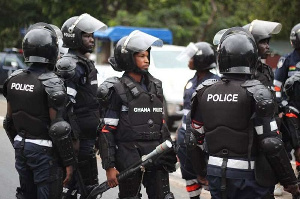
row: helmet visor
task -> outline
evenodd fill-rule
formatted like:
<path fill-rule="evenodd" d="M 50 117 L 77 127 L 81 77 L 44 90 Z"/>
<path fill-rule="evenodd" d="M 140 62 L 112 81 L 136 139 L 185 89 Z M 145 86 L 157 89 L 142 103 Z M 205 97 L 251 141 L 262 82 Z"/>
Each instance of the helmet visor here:
<path fill-rule="evenodd" d="M 249 27 L 248 31 L 252 33 L 252 34 L 259 35 L 268 35 L 277 34 L 281 31 L 282 25 L 280 23 L 267 21 L 259 20 L 253 20 L 249 26 Z"/>
<path fill-rule="evenodd" d="M 195 44 L 192 41 L 176 58 L 179 61 L 187 61 L 189 60 L 197 53 L 201 54 L 202 52 L 203 51 L 199 51 Z"/>
<path fill-rule="evenodd" d="M 126 39 L 122 47 L 122 50 L 131 50 L 135 52 L 139 52 L 147 50 L 149 47 L 153 46 L 157 46 L 161 47 L 163 45 L 163 41 L 158 38 L 145 33 L 138 30 L 134 30 L 136 31 L 131 32 L 129 36 Z"/>
<path fill-rule="evenodd" d="M 76 27 L 82 31 L 88 33 L 92 33 L 98 30 L 99 30 L 103 31 L 107 29 L 107 25 L 102 22 L 99 20 L 86 13 L 85 13 L 81 15 L 75 20 L 75 21 L 69 29 L 69 32 L 73 32 L 74 28 Z"/>

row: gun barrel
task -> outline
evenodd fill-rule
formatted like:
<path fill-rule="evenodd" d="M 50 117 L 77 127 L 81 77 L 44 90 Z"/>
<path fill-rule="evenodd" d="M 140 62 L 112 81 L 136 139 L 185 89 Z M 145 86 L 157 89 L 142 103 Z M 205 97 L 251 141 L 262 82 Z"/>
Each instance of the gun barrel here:
<path fill-rule="evenodd" d="M 142 157 L 142 161 L 144 161 L 157 155 L 160 154 L 169 149 L 172 147 L 172 143 L 168 140 L 166 140 L 166 141 L 156 147 L 157 148 L 150 153 Z"/>

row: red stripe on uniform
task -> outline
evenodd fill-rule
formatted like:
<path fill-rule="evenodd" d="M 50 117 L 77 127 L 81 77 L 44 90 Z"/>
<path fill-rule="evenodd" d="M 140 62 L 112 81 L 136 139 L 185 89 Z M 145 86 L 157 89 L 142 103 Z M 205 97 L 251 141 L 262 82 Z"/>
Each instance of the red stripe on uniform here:
<path fill-rule="evenodd" d="M 190 192 L 198 190 L 201 186 L 200 184 L 195 184 L 191 185 L 187 185 L 186 188 L 187 192 Z"/>
<path fill-rule="evenodd" d="M 294 162 L 296 162 L 296 166 L 300 166 L 300 162 L 296 161 Z"/>
<path fill-rule="evenodd" d="M 286 116 L 292 118 L 298 118 L 296 114 L 292 113 L 286 113 Z"/>

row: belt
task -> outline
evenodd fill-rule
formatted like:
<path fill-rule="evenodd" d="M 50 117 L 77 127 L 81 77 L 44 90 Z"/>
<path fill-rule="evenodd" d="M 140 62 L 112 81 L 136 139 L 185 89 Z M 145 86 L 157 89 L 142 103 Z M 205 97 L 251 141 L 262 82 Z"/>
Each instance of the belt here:
<path fill-rule="evenodd" d="M 162 135 L 160 132 L 139 132 L 141 133 L 137 133 L 136 137 L 135 135 L 136 140 L 157 140 L 161 139 Z"/>
<path fill-rule="evenodd" d="M 228 159 L 227 166 L 227 168 L 242 169 L 248 170 L 248 165 L 249 167 L 248 161 L 244 160 L 230 159 Z M 223 162 L 223 158 L 213 156 L 209 156 L 208 164 L 211 165 L 217 166 L 221 167 Z M 251 168 L 253 171 L 254 167 L 254 161 L 250 161 Z"/>
<path fill-rule="evenodd" d="M 27 142 L 39 145 L 41 146 L 52 147 L 52 141 L 50 140 L 34 139 L 25 139 L 25 142 Z M 23 138 L 21 136 L 17 135 L 14 139 L 14 141 L 22 141 Z"/>

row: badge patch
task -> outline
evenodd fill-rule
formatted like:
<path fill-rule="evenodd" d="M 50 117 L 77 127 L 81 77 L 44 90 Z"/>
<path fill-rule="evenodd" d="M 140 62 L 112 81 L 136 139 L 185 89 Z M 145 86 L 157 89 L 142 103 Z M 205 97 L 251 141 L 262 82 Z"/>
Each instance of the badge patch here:
<path fill-rule="evenodd" d="M 278 61 L 277 67 L 278 69 L 282 67 L 285 60 L 285 58 L 280 58 L 279 63 Z"/>

